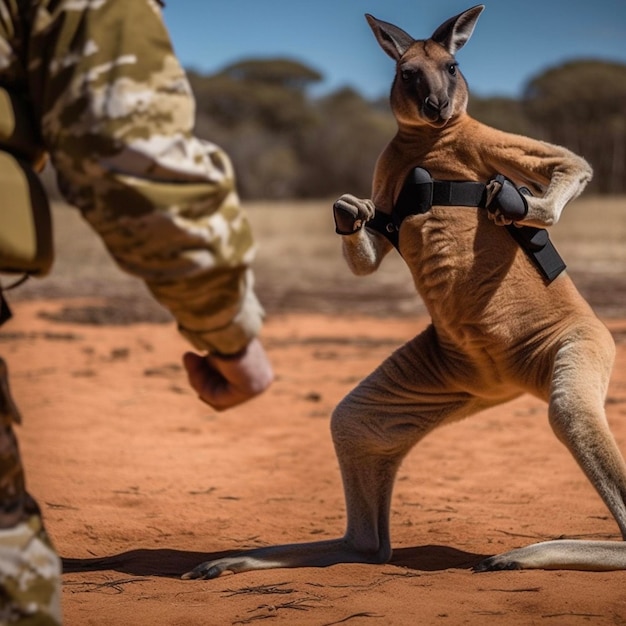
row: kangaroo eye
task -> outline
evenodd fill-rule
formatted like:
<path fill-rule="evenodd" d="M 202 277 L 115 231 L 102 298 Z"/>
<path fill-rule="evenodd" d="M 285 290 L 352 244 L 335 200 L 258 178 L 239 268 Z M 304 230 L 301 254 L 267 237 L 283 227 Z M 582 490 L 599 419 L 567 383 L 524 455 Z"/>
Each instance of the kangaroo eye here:
<path fill-rule="evenodd" d="M 449 75 L 454 76 L 456 75 L 457 71 L 457 64 L 453 63 L 448 66 L 448 71 Z"/>
<path fill-rule="evenodd" d="M 416 74 L 416 70 L 407 69 L 403 69 L 401 72 L 401 77 L 403 81 L 408 81 L 414 78 Z"/>

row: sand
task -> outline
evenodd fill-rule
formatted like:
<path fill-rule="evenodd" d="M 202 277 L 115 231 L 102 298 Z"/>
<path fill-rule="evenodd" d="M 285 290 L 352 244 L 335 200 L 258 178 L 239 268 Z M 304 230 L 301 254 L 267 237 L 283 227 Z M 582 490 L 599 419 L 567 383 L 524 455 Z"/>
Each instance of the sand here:
<path fill-rule="evenodd" d="M 529 396 L 436 431 L 419 444 L 402 465 L 394 494 L 391 519 L 394 556 L 389 565 L 354 565 L 252 572 L 207 581 L 180 580 L 181 574 L 204 560 L 246 548 L 335 537 L 344 533 L 345 513 L 340 477 L 329 433 L 329 418 L 335 404 L 385 357 L 429 322 L 422 308 L 407 296 L 365 292 L 361 282 L 351 289 L 348 274 L 334 270 L 333 283 L 289 290 L 289 274 L 263 273 L 278 257 L 266 256 L 258 279 L 270 313 L 262 336 L 278 376 L 269 392 L 244 406 L 218 414 L 197 400 L 186 381 L 180 358 L 187 346 L 166 314 L 149 306 L 135 283 L 113 273 L 107 278 L 79 247 L 97 245 L 73 234 L 78 253 L 60 258 L 49 287 L 32 286 L 11 300 L 16 318 L 0 330 L 0 352 L 9 363 L 14 394 L 25 418 L 18 431 L 31 490 L 41 504 L 48 529 L 64 561 L 63 608 L 66 624 L 80 626 L 226 625 L 255 623 L 323 625 L 507 624 L 626 624 L 626 572 L 520 571 L 478 574 L 470 570 L 482 557 L 543 539 L 571 537 L 620 539 L 616 524 L 575 463 L 549 429 L 545 404 Z M 582 286 L 595 286 L 594 304 L 616 338 L 618 352 L 607 403 L 608 419 L 622 450 L 626 452 L 626 313 L 621 296 L 625 278 L 607 267 Z"/>

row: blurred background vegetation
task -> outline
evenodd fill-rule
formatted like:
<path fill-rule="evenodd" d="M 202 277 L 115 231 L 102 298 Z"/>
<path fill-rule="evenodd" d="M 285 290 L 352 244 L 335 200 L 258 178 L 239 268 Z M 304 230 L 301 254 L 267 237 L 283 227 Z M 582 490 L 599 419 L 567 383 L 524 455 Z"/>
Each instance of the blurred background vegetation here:
<path fill-rule="evenodd" d="M 305 64 L 289 59 L 249 59 L 229 65 L 216 74 L 204 75 L 191 71 L 189 78 L 197 100 L 197 134 L 222 146 L 232 158 L 236 168 L 240 193 L 244 199 L 325 198 L 347 192 L 368 196 L 375 159 L 396 130 L 386 98 L 372 102 L 351 89 L 343 89 L 316 98 L 309 94 L 323 77 Z M 545 71 L 531 80 L 519 99 L 470 97 L 469 113 L 480 121 L 503 130 L 523 134 L 563 145 L 588 159 L 596 173 L 587 191 L 598 194 L 617 194 L 626 192 L 626 65 L 603 61 L 583 60 L 570 62 Z"/>
<path fill-rule="evenodd" d="M 397 129 L 385 97 L 373 102 L 346 88 L 317 97 L 312 96 L 323 77 L 303 64 L 286 59 L 254 60 L 236 63 L 213 75 L 188 74 L 197 99 L 197 134 L 226 148 L 237 168 L 238 183 L 259 248 L 255 268 L 258 292 L 268 313 L 292 311 L 386 315 L 413 315 L 423 309 L 401 256 L 391 254 L 375 274 L 357 282 L 345 263 L 334 230 L 330 201 L 345 191 L 368 197 L 375 159 Z M 578 288 L 601 315 L 623 316 L 626 299 L 626 224 L 623 195 L 626 190 L 626 65 L 581 60 L 547 70 L 530 81 L 520 99 L 470 97 L 470 114 L 491 126 L 560 143 L 587 157 L 596 169 L 590 193 L 568 207 L 567 217 L 551 230 Z M 78 214 L 59 202 L 54 208 L 56 261 L 53 274 L 44 281 L 30 281 L 14 293 L 17 298 L 107 297 L 108 305 L 77 310 L 78 319 L 106 323 L 170 319 L 135 279 L 112 269 L 107 252 Z M 47 168 L 43 176 L 54 198 L 58 199 L 52 168 Z M 71 311 L 63 313 L 63 319 L 76 321 Z"/>
<path fill-rule="evenodd" d="M 324 77 L 303 63 L 285 58 L 272 59 L 250 59 L 231 64 L 215 74 L 204 75 L 189 69 L 188 77 L 196 98 L 196 134 L 219 145 L 226 150 L 235 165 L 240 196 L 245 200 L 308 199 L 333 198 L 346 192 L 365 197 L 369 196 L 375 160 L 397 129 L 386 97 L 370 101 L 349 87 L 320 96 L 311 96 Z M 470 93 L 469 113 L 478 120 L 496 128 L 560 144 L 585 157 L 594 167 L 594 178 L 585 191 L 589 195 L 616 195 L 626 193 L 626 64 L 596 60 L 578 60 L 548 69 L 528 82 L 520 98 L 484 97 Z M 52 167 L 43 172 L 44 183 L 53 198 L 60 199 Z"/>

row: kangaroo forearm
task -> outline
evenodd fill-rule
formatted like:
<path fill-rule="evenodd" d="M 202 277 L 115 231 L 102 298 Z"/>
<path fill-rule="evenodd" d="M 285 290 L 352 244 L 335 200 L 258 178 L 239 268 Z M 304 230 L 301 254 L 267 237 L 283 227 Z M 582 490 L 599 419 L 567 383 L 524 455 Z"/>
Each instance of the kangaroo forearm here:
<path fill-rule="evenodd" d="M 342 237 L 342 246 L 344 258 L 352 272 L 356 275 L 366 275 L 374 272 L 379 266 L 382 260 L 388 251 L 388 247 L 380 235 L 364 228 L 353 234 Z"/>
<path fill-rule="evenodd" d="M 580 195 L 592 177 L 592 169 L 584 159 L 572 155 L 569 159 L 553 171 L 548 187 L 543 197 L 527 197 L 528 213 L 522 224 L 540 227 L 550 226 L 557 223 L 564 208 L 569 202 Z"/>

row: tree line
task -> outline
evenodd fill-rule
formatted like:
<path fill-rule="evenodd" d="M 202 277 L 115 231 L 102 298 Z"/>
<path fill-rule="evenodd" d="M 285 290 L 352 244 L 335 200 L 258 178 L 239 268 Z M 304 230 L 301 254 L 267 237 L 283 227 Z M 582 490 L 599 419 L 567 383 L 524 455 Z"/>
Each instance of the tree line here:
<path fill-rule="evenodd" d="M 302 63 L 287 59 L 250 59 L 231 64 L 212 76 L 189 71 L 189 77 L 197 102 L 197 134 L 222 146 L 230 155 L 236 168 L 240 193 L 244 198 L 257 199 L 331 197 L 347 191 L 359 195 L 368 196 L 375 159 L 395 131 L 395 122 L 385 99 L 369 101 L 348 87 L 314 99 L 309 94 L 311 87 L 323 79 L 319 73 Z M 519 99 L 470 97 L 469 111 L 475 118 L 494 127 L 560 144 L 587 158 L 594 168 L 595 174 L 589 190 L 596 193 L 626 193 L 626 64 L 586 60 L 570 62 L 547 70 L 530 81 Z"/>

